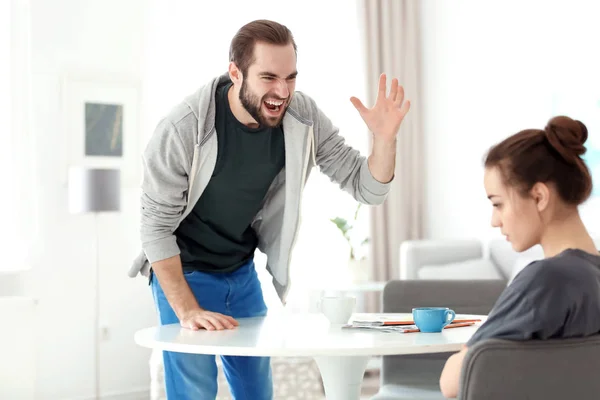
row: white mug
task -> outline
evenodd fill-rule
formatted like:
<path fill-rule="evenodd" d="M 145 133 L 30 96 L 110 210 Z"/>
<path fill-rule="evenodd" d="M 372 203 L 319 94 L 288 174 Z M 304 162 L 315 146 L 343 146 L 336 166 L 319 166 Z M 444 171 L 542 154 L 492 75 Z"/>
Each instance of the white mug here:
<path fill-rule="evenodd" d="M 331 324 L 346 324 L 352 315 L 356 304 L 356 298 L 349 296 L 323 296 L 319 301 L 319 309 L 327 318 Z"/>

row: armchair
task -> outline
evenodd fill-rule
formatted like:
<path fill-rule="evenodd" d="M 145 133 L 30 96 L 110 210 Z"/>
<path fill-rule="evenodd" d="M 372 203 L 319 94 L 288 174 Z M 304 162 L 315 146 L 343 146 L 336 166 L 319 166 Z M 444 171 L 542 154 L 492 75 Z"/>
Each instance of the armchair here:
<path fill-rule="evenodd" d="M 584 338 L 560 339 L 526 341 L 513 341 L 494 339 L 486 340 L 476 344 L 470 348 L 464 359 L 459 387 L 459 400 L 498 400 L 502 399 L 523 400 L 561 400 L 568 399 L 587 400 L 598 399 L 600 395 L 600 381 L 597 376 L 597 372 L 600 368 L 600 334 Z"/>

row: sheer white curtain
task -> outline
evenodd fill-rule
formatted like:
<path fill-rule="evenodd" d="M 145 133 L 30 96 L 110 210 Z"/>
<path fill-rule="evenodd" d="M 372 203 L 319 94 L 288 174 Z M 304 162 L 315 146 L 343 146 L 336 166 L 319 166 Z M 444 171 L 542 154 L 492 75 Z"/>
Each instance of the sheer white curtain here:
<path fill-rule="evenodd" d="M 31 99 L 30 86 L 30 58 L 29 37 L 30 33 L 28 0 L 10 0 L 0 2 L 0 67 L 0 183 L 1 187 L 0 208 L 2 215 L 2 227 L 0 235 L 0 253 L 2 257 L 0 264 L 0 272 L 18 271 L 28 269 L 31 265 L 32 242 L 35 235 L 35 204 L 33 182 L 35 170 L 35 161 L 32 156 L 33 152 L 33 143 L 30 126 L 30 103 Z"/>
<path fill-rule="evenodd" d="M 361 25 L 364 33 L 365 53 L 365 62 L 369 76 L 383 73 L 397 78 L 404 87 L 406 96 L 411 102 L 411 109 L 399 130 L 395 177 L 388 198 L 382 206 L 373 209 L 372 220 L 372 271 L 375 280 L 384 281 L 397 278 L 402 267 L 399 263 L 399 248 L 401 243 L 406 240 L 422 238 L 423 232 L 423 159 L 424 155 L 421 122 L 422 104 L 420 100 L 421 93 L 420 76 L 420 54 L 419 19 L 420 5 L 416 2 L 408 0 L 384 0 L 378 1 L 360 0 L 361 11 Z M 374 102 L 376 84 L 372 81 L 368 88 L 369 101 Z"/>

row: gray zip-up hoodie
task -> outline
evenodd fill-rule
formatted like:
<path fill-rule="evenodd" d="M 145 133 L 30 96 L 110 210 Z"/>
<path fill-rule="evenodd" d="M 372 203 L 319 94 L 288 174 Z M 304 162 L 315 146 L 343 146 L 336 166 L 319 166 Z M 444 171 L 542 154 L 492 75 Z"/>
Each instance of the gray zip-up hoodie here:
<path fill-rule="evenodd" d="M 316 165 L 333 181 L 363 204 L 381 204 L 389 191 L 390 183 L 383 184 L 374 179 L 369 170 L 366 158 L 347 145 L 337 130 L 309 96 L 296 91 L 282 121 L 285 141 L 285 166 L 270 187 L 259 212 L 252 223 L 259 240 L 258 249 L 267 255 L 267 269 L 273 278 L 273 284 L 283 303 L 290 286 L 289 277 L 290 258 L 300 223 L 301 194 L 312 167 Z M 219 83 L 230 80 L 226 74 L 214 79 L 176 106 L 158 125 L 143 154 L 144 167 L 141 203 L 141 235 L 142 249 L 129 271 L 129 276 L 134 277 L 139 273 L 148 277 L 151 264 L 180 254 L 174 233 L 180 223 L 191 211 L 206 187 L 215 167 L 218 146 L 215 125 L 215 92 Z"/>

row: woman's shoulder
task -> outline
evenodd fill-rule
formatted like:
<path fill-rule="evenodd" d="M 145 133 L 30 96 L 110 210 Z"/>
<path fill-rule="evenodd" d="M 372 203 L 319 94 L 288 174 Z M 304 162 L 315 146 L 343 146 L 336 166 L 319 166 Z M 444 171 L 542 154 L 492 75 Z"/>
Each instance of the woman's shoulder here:
<path fill-rule="evenodd" d="M 532 285 L 539 286 L 555 286 L 552 284 L 558 284 L 565 285 L 571 282 L 577 282 L 595 277 L 600 278 L 600 256 L 590 254 L 578 249 L 568 249 L 555 256 L 535 261 L 530 264 L 526 267 L 516 276 L 511 285 L 517 282 L 517 286 L 523 286 L 527 287 Z"/>

